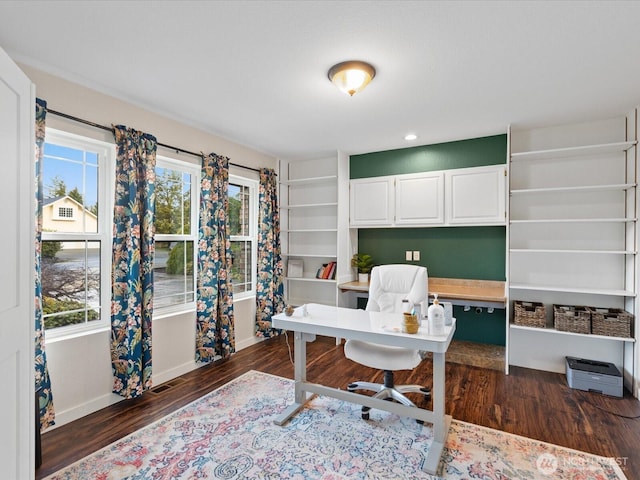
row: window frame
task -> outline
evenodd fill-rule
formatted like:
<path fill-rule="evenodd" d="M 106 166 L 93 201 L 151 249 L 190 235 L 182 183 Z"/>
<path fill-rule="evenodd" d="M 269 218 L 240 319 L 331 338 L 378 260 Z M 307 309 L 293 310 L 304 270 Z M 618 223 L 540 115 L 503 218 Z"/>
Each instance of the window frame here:
<path fill-rule="evenodd" d="M 193 274 L 194 298 L 192 302 L 188 302 L 160 307 L 154 307 L 153 318 L 158 318 L 170 315 L 194 311 L 196 310 L 197 296 L 198 254 L 199 220 L 201 167 L 193 163 L 164 155 L 156 154 L 156 167 L 166 168 L 174 170 L 178 170 L 184 173 L 188 173 L 192 175 L 191 191 L 191 206 L 190 218 L 191 234 L 161 234 L 155 233 L 154 241 L 193 241 Z"/>
<path fill-rule="evenodd" d="M 115 186 L 115 171 L 116 151 L 115 144 L 85 136 L 47 127 L 45 131 L 45 143 L 49 143 L 82 150 L 90 150 L 98 153 L 98 190 L 97 194 L 98 208 L 97 232 L 72 233 L 68 232 L 41 232 L 41 241 L 100 241 L 100 319 L 80 324 L 52 328 L 46 330 L 47 340 L 98 332 L 110 328 L 111 303 L 112 230 L 114 202 L 113 193 Z"/>
<path fill-rule="evenodd" d="M 230 235 L 230 242 L 237 241 L 251 241 L 251 255 L 252 259 L 251 266 L 251 289 L 237 294 L 234 292 L 234 301 L 248 298 L 255 297 L 256 293 L 257 267 L 257 251 L 258 229 L 257 221 L 258 217 L 258 200 L 259 194 L 258 190 L 259 184 L 258 180 L 253 179 L 237 175 L 229 174 L 229 184 L 240 185 L 249 188 L 249 202 L 250 206 L 249 213 L 249 235 L 242 236 L 238 235 Z"/>

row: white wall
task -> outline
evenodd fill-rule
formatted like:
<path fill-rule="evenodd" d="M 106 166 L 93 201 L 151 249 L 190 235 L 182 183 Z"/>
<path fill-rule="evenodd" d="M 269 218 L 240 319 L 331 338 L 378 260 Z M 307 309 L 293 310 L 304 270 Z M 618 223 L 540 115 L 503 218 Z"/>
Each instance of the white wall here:
<path fill-rule="evenodd" d="M 120 124 L 153 134 L 159 142 L 196 152 L 215 153 L 229 157 L 231 162 L 254 168 L 264 167 L 277 168 L 277 160 L 272 157 L 96 91 L 48 74 L 25 65 L 20 66 L 36 86 L 36 96 L 46 101 L 49 108 L 103 125 Z M 123 399 L 111 393 L 112 381 L 109 345 L 110 331 L 106 331 L 47 341 L 46 349 L 56 412 L 56 425 L 60 426 Z M 195 311 L 153 319 L 153 384 L 157 385 L 196 368 L 195 360 Z M 254 336 L 255 298 L 237 300 L 234 305 L 235 317 L 236 349 L 240 350 L 260 341 Z M 113 143 L 112 133 L 52 115 L 47 115 L 47 126 L 53 128 Z M 244 169 L 231 167 L 231 173 L 257 179 L 257 173 Z M 199 158 L 183 154 L 180 158 L 199 165 Z M 157 153 L 175 156 L 175 152 L 167 152 L 160 148 Z"/>

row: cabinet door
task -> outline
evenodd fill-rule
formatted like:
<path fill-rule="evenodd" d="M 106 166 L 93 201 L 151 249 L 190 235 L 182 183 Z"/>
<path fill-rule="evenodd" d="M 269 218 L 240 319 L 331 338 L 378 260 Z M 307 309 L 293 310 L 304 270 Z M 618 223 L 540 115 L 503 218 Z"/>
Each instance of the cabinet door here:
<path fill-rule="evenodd" d="M 443 172 L 424 173 L 412 175 L 403 175 L 396 178 L 395 196 L 395 224 L 403 225 L 444 224 L 444 177 Z"/>
<path fill-rule="evenodd" d="M 506 168 L 503 164 L 494 166 L 466 168 L 446 171 L 447 199 L 447 223 L 459 225 L 496 224 L 502 225 L 506 224 L 505 194 L 506 184 Z"/>
<path fill-rule="evenodd" d="M 372 178 L 353 180 L 350 183 L 350 226 L 391 226 L 393 222 L 394 200 L 393 193 L 393 177 L 378 177 Z"/>

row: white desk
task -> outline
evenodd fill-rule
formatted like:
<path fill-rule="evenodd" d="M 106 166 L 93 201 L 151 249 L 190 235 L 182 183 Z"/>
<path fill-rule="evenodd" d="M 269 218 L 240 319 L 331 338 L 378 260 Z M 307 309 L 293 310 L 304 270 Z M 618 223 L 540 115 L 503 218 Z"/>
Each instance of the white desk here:
<path fill-rule="evenodd" d="M 303 307 L 297 308 L 292 316 L 288 317 L 283 313 L 272 318 L 274 328 L 289 330 L 294 332 L 294 356 L 295 400 L 274 423 L 280 425 L 284 424 L 302 408 L 307 399 L 306 392 L 323 395 L 417 419 L 433 425 L 434 439 L 427 456 L 425 470 L 432 475 L 436 473 L 451 421 L 451 417 L 445 414 L 445 354 L 452 339 L 455 329 L 455 323 L 449 327 L 445 327 L 445 336 L 429 336 L 422 326 L 417 334 L 403 334 L 400 329 L 402 315 L 367 311 L 313 304 L 307 304 L 308 316 L 303 316 Z M 306 342 L 315 341 L 317 335 L 339 337 L 433 352 L 432 410 L 412 407 L 371 397 L 364 395 L 308 382 L 306 378 Z"/>

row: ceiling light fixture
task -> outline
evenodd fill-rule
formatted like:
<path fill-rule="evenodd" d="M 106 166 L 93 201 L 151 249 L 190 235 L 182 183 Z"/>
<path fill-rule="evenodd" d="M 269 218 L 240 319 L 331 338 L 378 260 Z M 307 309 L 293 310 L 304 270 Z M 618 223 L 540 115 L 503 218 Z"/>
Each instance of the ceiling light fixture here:
<path fill-rule="evenodd" d="M 355 60 L 342 62 L 331 67 L 328 72 L 328 78 L 341 90 L 351 96 L 358 92 L 362 91 L 375 76 L 376 72 L 373 66 L 365 62 Z"/>
<path fill-rule="evenodd" d="M 412 133 L 405 135 L 404 139 L 408 141 L 412 141 L 417 139 L 417 135 Z"/>

